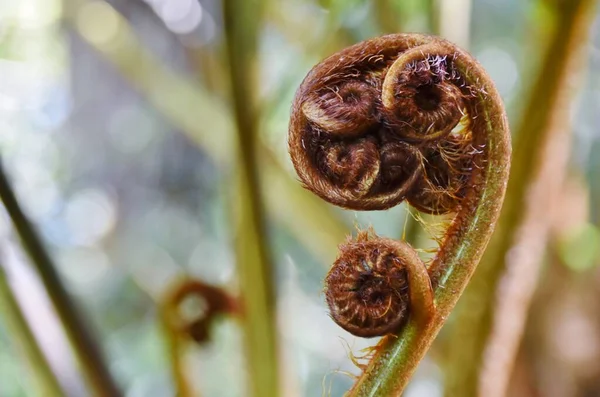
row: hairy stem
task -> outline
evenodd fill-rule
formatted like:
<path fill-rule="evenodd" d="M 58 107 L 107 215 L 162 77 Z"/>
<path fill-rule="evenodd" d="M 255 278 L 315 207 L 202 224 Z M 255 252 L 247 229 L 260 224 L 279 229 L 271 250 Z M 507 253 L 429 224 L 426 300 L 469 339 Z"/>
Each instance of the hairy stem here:
<path fill-rule="evenodd" d="M 23 245 L 42 281 L 58 316 L 65 330 L 74 351 L 78 359 L 87 380 L 98 397 L 119 397 L 121 393 L 111 376 L 101 350 L 92 336 L 88 326 L 64 287 L 51 258 L 32 225 L 23 212 L 10 186 L 4 171 L 3 166 L 0 161 L 0 196 Z"/>
<path fill-rule="evenodd" d="M 27 364 L 31 371 L 33 380 L 39 396 L 58 397 L 63 396 L 63 392 L 59 383 L 37 341 L 30 328 L 28 323 L 10 286 L 5 273 L 0 264 L 0 312 L 4 318 L 10 332 L 11 340 L 15 341 L 26 360 Z"/>
<path fill-rule="evenodd" d="M 418 364 L 425 354 L 453 308 L 474 271 L 490 238 L 503 201 L 508 175 L 510 160 L 510 138 L 507 121 L 501 101 L 490 79 L 478 64 L 463 53 L 458 53 L 455 59 L 456 66 L 464 77 L 467 83 L 481 88 L 477 93 L 477 111 L 480 127 L 484 129 L 485 140 L 481 164 L 473 177 L 478 188 L 469 192 L 462 204 L 462 208 L 447 231 L 439 253 L 429 269 L 435 296 L 436 311 L 431 321 L 420 327 L 412 317 L 406 326 L 396 336 L 382 339 L 366 369 L 350 392 L 349 396 L 399 395 L 407 384 Z"/>
<path fill-rule="evenodd" d="M 278 395 L 279 385 L 275 292 L 273 283 L 274 271 L 267 249 L 266 234 L 259 184 L 257 153 L 258 134 L 257 127 L 258 113 L 256 107 L 255 92 L 256 50 L 260 11 L 260 4 L 243 0 L 229 0 L 224 2 L 224 22 L 233 106 L 237 129 L 239 163 L 237 167 L 237 184 L 236 199 L 238 228 L 236 238 L 236 252 L 238 263 L 241 293 L 243 300 L 247 363 L 253 396 L 268 397 Z"/>
<path fill-rule="evenodd" d="M 569 108 L 573 93 L 573 77 L 578 74 L 583 64 L 581 57 L 592 18 L 593 0 L 558 2 L 554 11 L 558 20 L 539 74 L 524 114 L 525 118 L 518 132 L 513 168 L 515 172 L 508 186 L 508 195 L 499 223 L 498 229 L 471 284 L 466 290 L 464 304 L 459 305 L 456 324 L 449 342 L 447 396 L 504 396 L 525 323 L 526 316 L 533 293 L 547 240 L 550 218 L 547 214 L 560 190 L 570 150 L 569 127 Z"/>

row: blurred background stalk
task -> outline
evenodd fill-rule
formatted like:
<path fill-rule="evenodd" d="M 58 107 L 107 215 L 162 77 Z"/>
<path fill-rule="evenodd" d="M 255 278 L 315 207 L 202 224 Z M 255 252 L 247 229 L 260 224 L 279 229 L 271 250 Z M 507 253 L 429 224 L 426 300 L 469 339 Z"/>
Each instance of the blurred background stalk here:
<path fill-rule="evenodd" d="M 432 0 L 432 9 L 434 31 L 441 36 L 453 42 L 463 48 L 468 49 L 470 45 L 470 30 L 472 10 L 472 0 Z"/>
<path fill-rule="evenodd" d="M 90 333 L 89 324 L 80 314 L 76 306 L 63 285 L 52 260 L 34 228 L 23 212 L 12 190 L 0 159 L 0 197 L 25 250 L 41 279 L 48 295 L 66 333 L 86 379 L 97 397 L 117 397 L 122 394 L 113 380 L 107 367 L 101 350 Z"/>
<path fill-rule="evenodd" d="M 234 191 L 234 221 L 236 225 L 234 236 L 243 311 L 242 321 L 245 334 L 246 366 L 252 391 L 250 395 L 257 397 L 274 397 L 279 395 L 278 335 L 276 317 L 275 270 L 269 253 L 259 178 L 259 165 L 257 158 L 259 108 L 256 100 L 259 83 L 257 79 L 257 43 L 262 23 L 263 0 L 224 0 L 223 13 L 231 97 L 237 133 L 237 159 L 234 177 L 237 187 Z"/>
<path fill-rule="evenodd" d="M 403 16 L 398 13 L 394 3 L 392 0 L 374 0 L 372 4 L 375 16 L 378 22 L 379 28 L 382 34 L 389 34 L 403 32 L 404 30 L 402 20 Z"/>
<path fill-rule="evenodd" d="M 593 0 L 577 0 L 553 2 L 552 8 L 556 21 L 547 51 L 523 114 L 524 118 L 514 140 L 514 154 L 507 194 L 499 224 L 481 263 L 457 308 L 450 338 L 447 342 L 448 354 L 446 396 L 504 396 L 524 327 L 527 314 L 544 254 L 551 221 L 549 214 L 560 192 L 570 153 L 570 105 L 575 93 L 574 85 L 580 78 L 585 65 L 583 56 L 592 19 Z"/>
<path fill-rule="evenodd" d="M 7 328 L 17 348 L 22 354 L 27 367 L 30 371 L 30 380 L 27 384 L 33 384 L 33 389 L 37 390 L 37 395 L 41 397 L 62 397 L 64 394 L 56 377 L 30 328 L 28 323 L 10 286 L 5 271 L 0 263 L 0 317 L 7 326 Z"/>
<path fill-rule="evenodd" d="M 426 0 L 427 14 L 428 18 L 428 22 L 430 29 L 430 33 L 436 35 L 440 35 L 440 18 L 444 17 L 443 13 L 441 16 L 439 4 L 440 1 L 446 1 L 444 0 Z"/>

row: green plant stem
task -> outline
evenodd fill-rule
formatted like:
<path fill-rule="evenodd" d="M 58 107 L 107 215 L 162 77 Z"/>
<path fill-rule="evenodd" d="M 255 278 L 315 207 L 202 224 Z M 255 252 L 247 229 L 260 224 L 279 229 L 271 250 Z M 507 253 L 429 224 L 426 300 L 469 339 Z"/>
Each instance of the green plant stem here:
<path fill-rule="evenodd" d="M 57 314 L 64 328 L 84 374 L 97 397 L 117 397 L 121 394 L 110 374 L 101 351 L 94 340 L 86 323 L 70 298 L 63 284 L 49 255 L 32 225 L 23 212 L 9 184 L 0 159 L 0 197 L 7 211 L 25 249 L 39 275 Z"/>
<path fill-rule="evenodd" d="M 436 309 L 433 319 L 424 326 L 420 326 L 411 316 L 406 327 L 397 334 L 383 339 L 377 347 L 373 358 L 348 395 L 353 396 L 395 396 L 401 393 L 453 308 L 473 273 L 491 236 L 502 205 L 507 182 L 510 162 L 510 134 L 502 103 L 491 80 L 478 64 L 465 54 L 457 53 L 454 63 L 469 84 L 479 87 L 477 102 L 477 122 L 481 128 L 485 141 L 482 162 L 475 175 L 479 187 L 468 194 L 463 201 L 463 207 L 457 215 L 449 229 L 436 257 L 428 270 L 434 290 Z"/>
<path fill-rule="evenodd" d="M 36 387 L 39 396 L 48 397 L 61 397 L 63 394 L 61 387 L 45 356 L 41 350 L 36 339 L 31 330 L 22 312 L 18 302 L 9 284 L 2 266 L 0 264 L 0 313 L 4 319 L 10 331 L 11 340 L 16 342 L 25 359 L 32 374 L 31 378 Z"/>
<path fill-rule="evenodd" d="M 547 213 L 561 187 L 560 182 L 564 174 L 569 152 L 569 109 L 573 94 L 573 76 L 580 72 L 584 63 L 581 58 L 593 14 L 593 0 L 576 0 L 572 1 L 555 2 L 555 15 L 557 22 L 539 74 L 524 113 L 525 117 L 518 131 L 513 166 L 514 172 L 509 183 L 507 198 L 497 230 L 477 272 L 465 293 L 465 298 L 457 309 L 455 326 L 448 342 L 448 375 L 446 396 L 504 396 L 524 326 L 525 320 L 547 239 L 549 225 Z M 510 257 L 506 255 L 513 248 L 517 248 Z"/>
<path fill-rule="evenodd" d="M 279 394 L 278 363 L 276 315 L 276 300 L 274 284 L 274 269 L 267 250 L 266 231 L 261 200 L 257 153 L 258 133 L 257 128 L 258 112 L 256 104 L 256 51 L 262 5 L 260 1 L 236 0 L 226 0 L 223 4 L 224 27 L 229 68 L 232 99 L 237 130 L 238 147 L 237 184 L 235 205 L 237 209 L 236 251 L 243 307 L 243 322 L 245 329 L 247 364 L 250 380 L 252 395 L 258 397 L 274 397 Z"/>
<path fill-rule="evenodd" d="M 126 21 L 107 3 L 101 3 L 104 8 L 104 17 L 116 20 L 118 27 L 111 41 L 96 41 L 81 30 L 80 26 L 93 23 L 87 14 L 80 14 L 79 10 L 91 2 L 83 0 L 68 0 L 67 18 L 85 42 L 97 51 L 121 73 L 132 86 L 143 94 L 150 104 L 196 145 L 220 167 L 226 170 L 231 164 L 231 157 L 234 127 L 228 110 L 220 101 L 205 94 L 194 82 L 176 74 L 161 64 L 158 59 L 142 47 Z M 262 171 L 263 196 L 270 215 L 283 225 L 322 263 L 331 263 L 337 254 L 336 245 L 346 237 L 348 228 L 322 201 L 301 187 L 283 167 L 280 161 L 266 144 L 259 142 L 257 160 Z M 305 233 L 306 229 L 314 232 Z"/>

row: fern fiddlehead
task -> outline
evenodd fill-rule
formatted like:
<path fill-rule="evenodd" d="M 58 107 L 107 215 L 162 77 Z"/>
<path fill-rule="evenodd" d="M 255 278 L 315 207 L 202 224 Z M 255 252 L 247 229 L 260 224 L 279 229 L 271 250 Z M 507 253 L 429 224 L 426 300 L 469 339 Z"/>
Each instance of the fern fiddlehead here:
<path fill-rule="evenodd" d="M 384 338 L 349 395 L 362 396 L 379 392 L 394 395 L 400 393 L 461 294 L 476 267 L 492 233 L 504 197 L 510 161 L 510 135 L 502 103 L 493 84 L 483 69 L 471 56 L 445 40 L 420 34 L 395 34 L 364 41 L 334 54 L 314 67 L 298 89 L 293 103 L 289 132 L 289 149 L 293 164 L 304 186 L 331 204 L 354 210 L 380 210 L 389 208 L 405 200 L 419 211 L 434 214 L 455 214 L 430 265 L 426 267 L 409 244 L 361 232 L 356 240 L 340 245 L 340 254 L 326 278 L 326 296 L 332 317 L 339 325 L 355 335 L 367 337 L 394 334 L 395 338 Z"/>

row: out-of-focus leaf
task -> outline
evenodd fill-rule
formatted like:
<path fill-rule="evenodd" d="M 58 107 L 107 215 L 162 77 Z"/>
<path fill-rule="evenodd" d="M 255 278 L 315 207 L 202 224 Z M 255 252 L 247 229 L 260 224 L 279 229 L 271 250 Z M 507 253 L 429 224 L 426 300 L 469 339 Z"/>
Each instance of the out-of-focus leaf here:
<path fill-rule="evenodd" d="M 576 229 L 566 232 L 559 240 L 557 248 L 558 253 L 563 263 L 571 269 L 577 271 L 584 271 L 600 264 L 600 231 L 597 227 L 590 223 L 586 223 Z"/>

